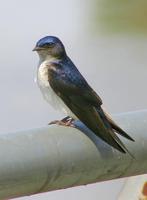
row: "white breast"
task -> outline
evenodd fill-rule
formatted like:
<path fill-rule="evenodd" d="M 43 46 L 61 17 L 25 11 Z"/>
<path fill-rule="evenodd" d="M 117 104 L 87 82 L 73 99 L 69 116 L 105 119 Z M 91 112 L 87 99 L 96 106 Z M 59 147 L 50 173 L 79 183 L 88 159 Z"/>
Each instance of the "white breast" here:
<path fill-rule="evenodd" d="M 60 97 L 56 95 L 56 94 L 51 87 L 48 80 L 48 66 L 47 66 L 45 61 L 43 62 L 42 62 L 38 68 L 37 77 L 37 82 L 40 89 L 45 100 L 55 109 L 60 111 L 64 113 L 68 116 L 73 117 L 71 118 L 77 119 L 77 118 L 72 112 L 64 103 Z"/>

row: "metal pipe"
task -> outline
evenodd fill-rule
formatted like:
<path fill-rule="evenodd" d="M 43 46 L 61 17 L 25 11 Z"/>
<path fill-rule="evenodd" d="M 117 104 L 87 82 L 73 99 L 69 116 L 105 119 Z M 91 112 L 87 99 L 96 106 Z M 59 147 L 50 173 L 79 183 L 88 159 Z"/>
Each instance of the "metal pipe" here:
<path fill-rule="evenodd" d="M 77 121 L 76 125 L 79 129 L 54 125 L 41 128 L 37 128 L 32 130 L 20 131 L 15 133 L 11 133 L 0 135 L 0 199 L 3 199 L 35 194 L 41 192 L 49 191 L 97 182 L 102 181 L 147 173 L 147 110 L 126 113 L 113 116 L 114 120 L 130 135 L 135 139 L 135 143 L 121 137 L 121 139 L 125 145 L 135 158 L 134 160 L 129 154 L 123 154 L 112 148 L 98 138 L 81 123 Z"/>

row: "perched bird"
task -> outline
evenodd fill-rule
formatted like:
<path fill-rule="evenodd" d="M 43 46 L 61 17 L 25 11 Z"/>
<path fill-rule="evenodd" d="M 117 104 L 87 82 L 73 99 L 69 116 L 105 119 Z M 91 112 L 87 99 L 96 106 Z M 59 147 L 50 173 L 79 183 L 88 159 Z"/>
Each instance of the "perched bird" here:
<path fill-rule="evenodd" d="M 37 51 L 40 59 L 38 67 L 37 75 L 37 79 L 38 85 L 46 101 L 52 105 L 56 109 L 63 111 L 67 116 L 60 121 L 56 121 L 52 122 L 68 126 L 73 126 L 72 120 L 78 119 L 82 122 L 99 137 L 104 141 L 124 154 L 128 151 L 116 134 L 117 133 L 132 141 L 135 141 L 124 131 L 103 111 L 102 107 L 102 100 L 93 89 L 92 89 L 71 60 L 67 55 L 63 44 L 57 37 L 51 36 L 46 36 L 38 41 L 33 51 Z"/>

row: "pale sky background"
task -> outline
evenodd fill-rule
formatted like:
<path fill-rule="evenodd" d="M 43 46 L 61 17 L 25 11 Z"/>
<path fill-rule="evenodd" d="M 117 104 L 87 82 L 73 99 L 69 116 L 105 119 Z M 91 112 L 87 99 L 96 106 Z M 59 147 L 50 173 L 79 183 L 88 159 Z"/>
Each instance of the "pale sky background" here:
<path fill-rule="evenodd" d="M 46 35 L 54 35 L 59 37 L 65 45 L 68 54 L 91 85 L 96 90 L 103 100 L 106 107 L 110 113 L 116 113 L 147 108 L 146 82 L 147 78 L 147 39 L 135 36 L 113 36 L 98 34 L 94 33 L 91 24 L 93 10 L 92 1 L 64 0 L 60 1 L 42 0 L 30 0 L 22 1 L 16 0 L 10 1 L 6 0 L 1 2 L 0 11 L 0 83 L 1 98 L 0 109 L 0 119 L 1 123 L 0 128 L 0 134 L 20 130 L 34 128 L 46 125 L 51 120 L 61 118 L 61 115 L 55 111 L 44 101 L 38 88 L 34 81 L 38 61 L 38 57 L 32 50 L 37 40 Z M 119 192 L 124 182 L 124 179 L 111 181 L 57 191 L 36 195 L 28 197 L 16 198 L 20 200 L 36 200 L 40 199 L 47 200 L 56 200 L 60 199 L 69 200 L 82 199 L 87 200 L 91 199 L 116 200 Z"/>

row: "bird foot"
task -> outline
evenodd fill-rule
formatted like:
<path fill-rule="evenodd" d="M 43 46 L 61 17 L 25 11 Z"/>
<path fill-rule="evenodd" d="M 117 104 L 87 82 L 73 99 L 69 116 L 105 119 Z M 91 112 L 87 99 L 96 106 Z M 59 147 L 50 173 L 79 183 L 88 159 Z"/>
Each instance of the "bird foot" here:
<path fill-rule="evenodd" d="M 74 127 L 76 126 L 73 124 L 74 119 L 68 116 L 66 117 L 61 120 L 55 120 L 50 122 L 49 125 L 55 124 L 63 126 Z"/>

